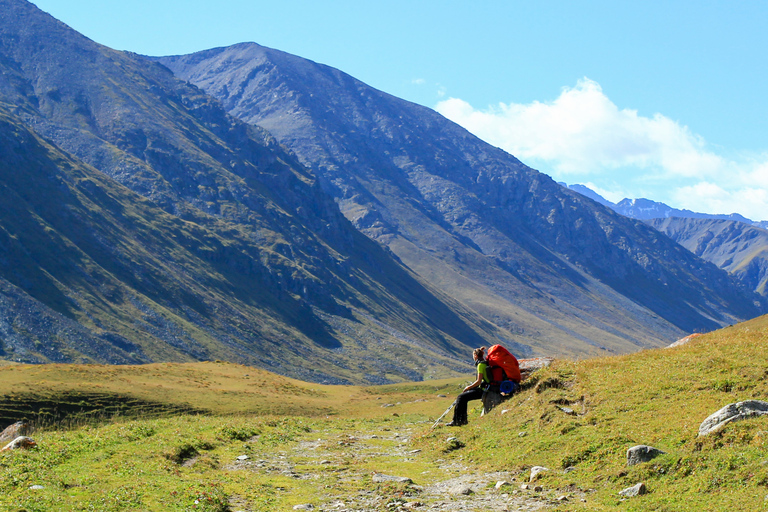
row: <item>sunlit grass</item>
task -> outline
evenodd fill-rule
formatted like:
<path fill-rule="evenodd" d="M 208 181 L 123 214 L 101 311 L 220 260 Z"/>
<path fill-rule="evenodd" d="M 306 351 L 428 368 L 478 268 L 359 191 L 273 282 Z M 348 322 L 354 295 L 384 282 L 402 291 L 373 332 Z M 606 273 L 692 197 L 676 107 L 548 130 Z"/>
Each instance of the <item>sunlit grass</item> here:
<path fill-rule="evenodd" d="M 379 472 L 408 476 L 423 486 L 468 472 L 509 472 L 517 482 L 504 492 L 516 492 L 535 464 L 549 468 L 536 482 L 544 488 L 538 495 L 565 510 L 763 510 L 768 489 L 768 417 L 732 424 L 717 434 L 698 438 L 698 427 L 705 418 L 726 404 L 751 399 L 768 400 L 768 319 L 762 318 L 700 337 L 682 347 L 579 362 L 559 361 L 534 375 L 521 392 L 483 418 L 473 402 L 468 426 L 461 429 L 431 428 L 433 420 L 445 410 L 467 379 L 460 379 L 370 387 L 325 386 L 291 380 L 244 366 L 221 363 L 167 364 L 128 367 L 7 365 L 0 368 L 0 390 L 5 395 L 23 391 L 53 397 L 58 393 L 93 390 L 162 403 L 197 407 L 208 412 L 147 419 L 126 415 L 69 423 L 66 429 L 52 425 L 35 433 L 38 449 L 0 454 L 0 510 L 224 510 L 238 503 L 251 510 L 275 510 L 316 501 L 329 494 L 346 499 L 370 492 L 405 497 L 410 490 L 372 483 L 370 475 Z M 639 444 L 651 445 L 666 452 L 649 463 L 626 467 L 626 449 Z M 644 481 L 650 494 L 623 501 L 618 492 Z M 459 437 L 459 443 L 446 443 L 448 436 Z M 245 454 L 250 465 L 237 460 Z"/>

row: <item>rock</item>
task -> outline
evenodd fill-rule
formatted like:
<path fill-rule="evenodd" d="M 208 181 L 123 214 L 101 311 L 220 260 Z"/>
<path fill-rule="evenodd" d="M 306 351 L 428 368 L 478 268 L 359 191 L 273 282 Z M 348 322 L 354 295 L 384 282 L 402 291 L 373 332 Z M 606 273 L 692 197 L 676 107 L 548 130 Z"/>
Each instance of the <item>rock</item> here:
<path fill-rule="evenodd" d="M 36 442 L 32 438 L 25 436 L 18 436 L 4 447 L 0 451 L 3 451 L 19 449 L 26 449 L 31 448 L 36 446 Z"/>
<path fill-rule="evenodd" d="M 456 437 L 451 437 L 446 440 L 447 446 L 444 451 L 447 451 L 445 452 L 456 450 L 464 447 L 466 445 Z"/>
<path fill-rule="evenodd" d="M 541 492 L 543 491 L 543 487 L 539 485 L 535 486 L 533 487 L 534 492 Z"/>
<path fill-rule="evenodd" d="M 483 409 L 481 415 L 482 416 L 489 413 L 492 409 L 501 404 L 505 399 L 499 391 L 488 390 L 483 394 L 482 399 Z"/>
<path fill-rule="evenodd" d="M 5 428 L 0 435 L 0 443 L 9 441 L 21 436 L 27 436 L 32 433 L 34 429 L 28 422 L 24 421 L 19 421 Z"/>
<path fill-rule="evenodd" d="M 577 469 L 573 466 L 569 466 L 563 470 L 565 474 L 566 473 L 569 473 L 574 471 Z"/>
<path fill-rule="evenodd" d="M 556 501 L 565 502 L 565 501 L 569 501 L 569 497 L 566 495 L 562 495 L 557 498 L 556 497 Z"/>
<path fill-rule="evenodd" d="M 527 484 L 523 484 L 519 487 L 523 490 L 528 490 L 530 486 Z"/>
<path fill-rule="evenodd" d="M 749 400 L 737 403 L 729 404 L 706 418 L 699 428 L 699 436 L 703 436 L 719 430 L 729 423 L 746 419 L 752 417 L 768 414 L 768 402 L 755 400 Z"/>
<path fill-rule="evenodd" d="M 41 485 L 33 485 L 29 487 L 29 489 L 34 490 L 40 490 L 45 489 L 45 487 Z"/>
<path fill-rule="evenodd" d="M 660 455 L 666 453 L 654 447 L 643 445 L 638 445 L 627 450 L 627 465 L 630 466 L 642 463 L 647 462 Z"/>
<path fill-rule="evenodd" d="M 470 495 L 474 493 L 474 491 L 468 486 L 464 485 L 460 485 L 453 488 L 449 491 L 449 494 L 454 495 Z"/>
<path fill-rule="evenodd" d="M 504 486 L 508 486 L 512 484 L 511 483 L 507 481 L 498 481 L 495 485 L 495 489 L 497 489 L 497 490 Z"/>
<path fill-rule="evenodd" d="M 301 505 L 297 505 L 293 506 L 293 510 L 313 510 L 314 508 L 315 507 L 311 504 L 299 504 Z"/>
<path fill-rule="evenodd" d="M 644 483 L 639 483 L 634 486 L 627 488 L 619 492 L 619 495 L 626 497 L 633 497 L 646 494 L 647 493 L 647 489 Z"/>
<path fill-rule="evenodd" d="M 558 406 L 558 409 L 562 412 L 568 415 L 577 415 L 577 413 L 572 409 L 568 407 Z"/>
<path fill-rule="evenodd" d="M 413 483 L 412 479 L 405 477 L 401 477 L 377 473 L 373 475 L 372 480 L 374 483 L 393 482 L 407 484 Z"/>
<path fill-rule="evenodd" d="M 247 455 L 241 455 L 237 457 L 237 460 L 243 461 L 249 459 L 249 456 Z"/>
<path fill-rule="evenodd" d="M 529 482 L 533 482 L 542 472 L 549 471 L 549 469 L 545 467 L 538 466 L 534 466 L 531 470 L 531 474 L 529 480 Z"/>

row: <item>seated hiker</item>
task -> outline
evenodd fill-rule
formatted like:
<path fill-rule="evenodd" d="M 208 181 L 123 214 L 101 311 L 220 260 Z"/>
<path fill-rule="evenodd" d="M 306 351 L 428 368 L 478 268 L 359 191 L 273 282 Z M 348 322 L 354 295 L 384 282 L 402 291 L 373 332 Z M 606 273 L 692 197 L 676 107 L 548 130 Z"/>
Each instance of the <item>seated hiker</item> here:
<path fill-rule="evenodd" d="M 485 347 L 473 350 L 473 358 L 477 367 L 477 377 L 475 382 L 465 387 L 462 393 L 458 395 L 456 399 L 453 420 L 446 425 L 449 426 L 461 426 L 468 423 L 467 416 L 467 407 L 469 401 L 482 399 L 484 390 L 482 385 L 486 380 L 486 371 L 487 364 L 484 357 Z"/>

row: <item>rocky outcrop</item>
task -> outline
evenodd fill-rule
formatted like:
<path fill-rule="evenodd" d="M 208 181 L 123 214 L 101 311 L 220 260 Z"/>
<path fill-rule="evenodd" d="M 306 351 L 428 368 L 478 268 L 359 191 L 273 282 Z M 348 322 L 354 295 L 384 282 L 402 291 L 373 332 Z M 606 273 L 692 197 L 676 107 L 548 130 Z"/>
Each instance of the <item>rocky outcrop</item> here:
<path fill-rule="evenodd" d="M 630 466 L 648 462 L 656 457 L 665 453 L 663 451 L 653 447 L 645 445 L 639 445 L 628 449 L 626 454 L 627 460 L 627 465 Z"/>
<path fill-rule="evenodd" d="M 768 402 L 756 400 L 750 400 L 741 402 L 729 404 L 711 415 L 703 421 L 699 428 L 699 436 L 704 436 L 716 432 L 720 430 L 730 423 L 764 415 L 768 415 Z"/>

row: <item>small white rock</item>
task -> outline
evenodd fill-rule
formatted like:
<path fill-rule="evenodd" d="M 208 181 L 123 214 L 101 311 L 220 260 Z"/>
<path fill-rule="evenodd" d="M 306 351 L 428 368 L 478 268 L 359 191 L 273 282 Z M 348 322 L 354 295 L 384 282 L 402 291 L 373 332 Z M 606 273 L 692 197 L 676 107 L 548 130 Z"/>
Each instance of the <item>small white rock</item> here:
<path fill-rule="evenodd" d="M 249 459 L 249 456 L 247 455 L 241 455 L 237 457 L 237 460 L 241 460 L 241 461 Z"/>
<path fill-rule="evenodd" d="M 40 485 L 33 485 L 29 487 L 29 489 L 34 490 L 41 490 L 45 488 L 44 486 Z"/>
<path fill-rule="evenodd" d="M 531 482 L 535 480 L 540 474 L 549 470 L 548 468 L 540 466 L 535 466 L 531 469 L 531 473 L 529 481 Z"/>

